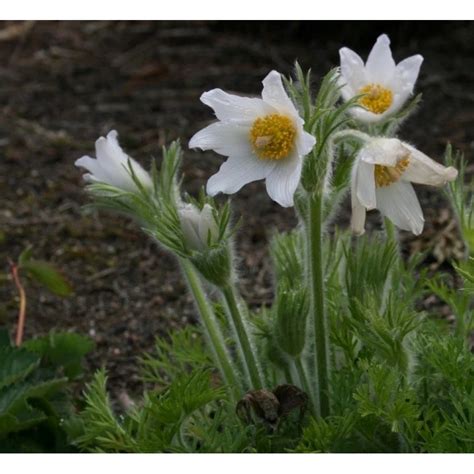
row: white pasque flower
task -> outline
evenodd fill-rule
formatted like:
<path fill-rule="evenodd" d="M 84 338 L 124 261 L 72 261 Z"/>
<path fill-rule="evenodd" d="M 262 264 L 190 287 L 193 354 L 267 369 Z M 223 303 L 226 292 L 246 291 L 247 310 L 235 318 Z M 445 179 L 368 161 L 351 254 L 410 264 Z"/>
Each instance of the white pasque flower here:
<path fill-rule="evenodd" d="M 89 156 L 84 156 L 75 161 L 76 166 L 87 169 L 89 172 L 83 176 L 86 181 L 91 183 L 96 182 L 105 183 L 130 192 L 137 192 L 137 187 L 131 176 L 129 168 L 129 163 L 136 177 L 145 188 L 151 188 L 153 184 L 150 175 L 133 159 L 126 155 L 118 143 L 117 138 L 117 132 L 113 130 L 108 133 L 106 138 L 100 137 L 95 143 L 97 160 Z"/>
<path fill-rule="evenodd" d="M 339 80 L 342 87 L 341 92 L 344 99 L 348 100 L 359 94 L 366 94 L 358 101 L 362 107 L 353 107 L 350 112 L 359 120 L 365 122 L 379 122 L 399 111 L 413 91 L 423 59 L 421 55 L 415 55 L 405 59 L 396 65 L 394 61 L 390 47 L 390 40 L 386 34 L 379 36 L 369 55 L 365 64 L 357 53 L 345 47 L 340 49 L 341 75 Z"/>
<path fill-rule="evenodd" d="M 410 145 L 394 138 L 373 138 L 358 153 L 352 172 L 352 229 L 357 234 L 363 234 L 366 214 L 366 210 L 377 209 L 400 229 L 408 230 L 418 235 L 422 232 L 424 224 L 423 214 L 415 192 L 411 183 L 441 186 L 450 181 L 456 179 L 458 172 L 454 167 L 444 167 Z"/>
<path fill-rule="evenodd" d="M 284 207 L 292 206 L 294 193 L 300 181 L 303 157 L 311 151 L 315 143 L 315 138 L 303 129 L 304 122 L 284 89 L 280 73 L 272 70 L 263 81 L 262 98 L 248 98 L 230 94 L 216 88 L 201 95 L 201 101 L 213 109 L 219 121 L 212 124 L 195 134 L 188 145 L 192 148 L 210 149 L 229 158 L 221 166 L 218 172 L 209 179 L 207 185 L 207 193 L 212 196 L 221 193 L 231 194 L 239 191 L 245 184 L 265 178 L 267 192 L 272 199 Z"/>
<path fill-rule="evenodd" d="M 184 237 L 187 244 L 191 250 L 201 251 L 208 247 L 209 237 L 211 241 L 217 237 L 218 229 L 213 214 L 213 209 L 209 204 L 205 204 L 201 210 L 193 204 L 185 204 L 178 208 L 178 213 Z"/>

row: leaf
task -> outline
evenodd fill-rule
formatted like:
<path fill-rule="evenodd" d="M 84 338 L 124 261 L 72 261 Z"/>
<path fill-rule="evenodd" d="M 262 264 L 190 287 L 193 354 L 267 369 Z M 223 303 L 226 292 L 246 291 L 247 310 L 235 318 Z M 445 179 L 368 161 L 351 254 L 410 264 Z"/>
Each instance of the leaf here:
<path fill-rule="evenodd" d="M 27 415 L 20 419 L 12 414 L 8 414 L 0 415 L 0 439 L 4 436 L 10 433 L 28 429 L 33 427 L 38 424 L 46 420 L 46 415 L 38 410 L 32 409 L 22 415 Z"/>
<path fill-rule="evenodd" d="M 64 374 L 71 379 L 79 376 L 82 372 L 82 361 L 85 355 L 93 349 L 94 345 L 93 341 L 89 338 L 75 333 L 56 333 L 52 332 L 46 336 L 33 339 L 25 342 L 23 346 L 29 350 L 41 356 L 45 362 L 49 363 L 55 366 L 64 368 Z"/>
<path fill-rule="evenodd" d="M 1 328 L 0 329 L 0 349 L 2 349 L 5 347 L 11 347 L 11 341 L 8 329 L 3 327 Z"/>
<path fill-rule="evenodd" d="M 56 269 L 50 264 L 46 262 L 37 260 L 28 260 L 21 263 L 21 267 L 29 276 L 55 294 L 62 297 L 66 297 L 71 295 L 73 291 L 70 285 L 57 269 Z"/>
<path fill-rule="evenodd" d="M 28 246 L 27 248 L 23 250 L 18 259 L 18 263 L 20 267 L 21 267 L 31 260 L 32 256 L 32 246 Z"/>
<path fill-rule="evenodd" d="M 23 349 L 20 349 L 8 347 L 4 347 L 0 349 L 0 388 L 11 385 L 12 384 L 27 377 L 34 368 L 38 366 L 40 360 L 38 356 Z"/>

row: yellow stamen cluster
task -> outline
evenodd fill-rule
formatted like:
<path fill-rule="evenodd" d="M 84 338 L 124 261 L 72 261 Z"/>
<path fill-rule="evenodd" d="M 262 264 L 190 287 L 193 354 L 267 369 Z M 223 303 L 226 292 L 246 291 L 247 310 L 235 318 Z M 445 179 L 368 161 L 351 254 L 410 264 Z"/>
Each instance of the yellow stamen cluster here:
<path fill-rule="evenodd" d="M 375 165 L 374 175 L 375 181 L 377 187 L 381 187 L 388 186 L 398 181 L 403 173 L 409 165 L 409 156 L 407 156 L 398 161 L 396 165 L 392 167 L 391 166 Z"/>
<path fill-rule="evenodd" d="M 391 90 L 384 87 L 379 84 L 371 83 L 361 88 L 358 92 L 360 94 L 366 94 L 360 98 L 359 103 L 361 105 L 370 111 L 376 114 L 381 114 L 385 112 L 391 105 L 393 101 L 393 94 Z"/>
<path fill-rule="evenodd" d="M 255 120 L 250 131 L 250 141 L 257 156 L 262 159 L 275 160 L 279 160 L 285 158 L 289 155 L 293 148 L 296 136 L 296 129 L 291 119 L 285 115 L 277 114 L 271 114 L 266 116 L 258 118 Z"/>

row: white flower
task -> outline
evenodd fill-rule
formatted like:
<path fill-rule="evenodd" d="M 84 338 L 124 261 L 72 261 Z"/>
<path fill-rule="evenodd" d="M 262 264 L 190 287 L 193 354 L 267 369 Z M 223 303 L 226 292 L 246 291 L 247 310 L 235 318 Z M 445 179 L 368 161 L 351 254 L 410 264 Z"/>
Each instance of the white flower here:
<path fill-rule="evenodd" d="M 108 133 L 106 138 L 101 137 L 96 141 L 95 146 L 97 159 L 88 156 L 84 156 L 75 161 L 75 166 L 86 168 L 89 172 L 82 177 L 88 182 L 99 182 L 108 184 L 127 191 L 133 192 L 137 192 L 137 187 L 130 174 L 129 163 L 132 168 L 135 175 L 145 188 L 152 188 L 152 181 L 150 176 L 141 166 L 141 165 L 124 153 L 117 140 L 117 132 L 113 130 Z"/>
<path fill-rule="evenodd" d="M 303 130 L 303 121 L 284 89 L 280 74 L 272 70 L 263 81 L 262 98 L 247 98 L 229 94 L 219 89 L 214 89 L 201 95 L 201 101 L 213 109 L 219 121 L 210 125 L 193 136 L 189 144 L 191 148 L 211 149 L 220 154 L 229 157 L 221 166 L 218 172 L 210 178 L 207 184 L 207 193 L 213 196 L 220 192 L 231 194 L 236 192 L 249 182 L 265 179 L 267 192 L 272 199 L 284 207 L 293 206 L 293 196 L 300 180 L 303 157 L 309 153 L 315 144 L 315 138 Z"/>
<path fill-rule="evenodd" d="M 377 209 L 401 229 L 408 230 L 418 235 L 422 232 L 424 224 L 423 214 L 415 192 L 411 183 L 424 184 L 435 186 L 441 186 L 450 181 L 456 179 L 458 172 L 454 167 L 445 167 L 437 163 L 410 145 L 394 138 L 374 138 L 359 151 L 352 172 L 352 229 L 357 234 L 363 234 L 366 214 L 366 210 Z"/>
<path fill-rule="evenodd" d="M 365 122 L 378 122 L 399 111 L 413 91 L 423 59 L 422 55 L 414 55 L 402 61 L 396 65 L 392 56 L 389 37 L 384 34 L 379 36 L 369 55 L 365 65 L 358 54 L 346 47 L 340 48 L 341 73 L 340 84 L 342 88 L 341 92 L 344 99 L 348 100 L 358 94 L 367 94 L 358 101 L 365 108 L 355 107 L 350 111 L 358 120 Z"/>
<path fill-rule="evenodd" d="M 209 237 L 213 241 L 217 236 L 218 229 L 213 214 L 213 209 L 209 204 L 205 204 L 200 211 L 194 204 L 186 204 L 178 209 L 178 213 L 180 220 L 181 226 L 186 243 L 191 250 L 201 251 L 208 247 Z"/>

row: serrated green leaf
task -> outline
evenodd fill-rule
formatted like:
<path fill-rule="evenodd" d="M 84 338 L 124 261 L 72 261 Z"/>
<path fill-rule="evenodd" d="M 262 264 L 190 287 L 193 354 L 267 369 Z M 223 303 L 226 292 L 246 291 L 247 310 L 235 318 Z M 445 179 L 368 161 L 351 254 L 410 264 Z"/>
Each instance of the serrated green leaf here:
<path fill-rule="evenodd" d="M 28 260 L 21 265 L 21 268 L 33 279 L 53 293 L 59 296 L 66 297 L 72 294 L 73 291 L 70 285 L 57 269 L 56 269 L 50 264 L 46 262 L 37 260 Z"/>
<path fill-rule="evenodd" d="M 94 346 L 93 341 L 88 337 L 73 333 L 56 333 L 52 332 L 46 336 L 27 341 L 22 345 L 29 350 L 41 356 L 45 362 L 64 369 L 64 374 L 69 378 L 74 378 L 78 376 L 82 373 L 82 363 L 84 356 L 92 350 Z"/>
<path fill-rule="evenodd" d="M 7 347 L 2 347 L 0 350 L 0 388 L 8 386 L 27 377 L 35 367 L 39 366 L 40 359 L 37 355 L 22 349 Z"/>
<path fill-rule="evenodd" d="M 11 414 L 0 415 L 0 439 L 8 434 L 31 428 L 47 419 L 46 415 L 39 410 L 33 409 L 23 412 L 23 418 L 21 419 Z M 1 446 L 0 449 L 1 452 Z"/>
<path fill-rule="evenodd" d="M 0 328 L 0 349 L 4 348 L 5 347 L 11 347 L 11 341 L 9 331 L 7 328 Z"/>

